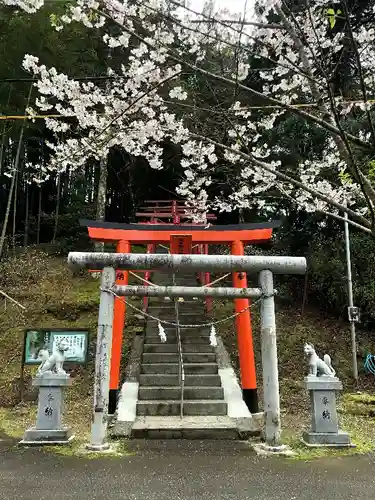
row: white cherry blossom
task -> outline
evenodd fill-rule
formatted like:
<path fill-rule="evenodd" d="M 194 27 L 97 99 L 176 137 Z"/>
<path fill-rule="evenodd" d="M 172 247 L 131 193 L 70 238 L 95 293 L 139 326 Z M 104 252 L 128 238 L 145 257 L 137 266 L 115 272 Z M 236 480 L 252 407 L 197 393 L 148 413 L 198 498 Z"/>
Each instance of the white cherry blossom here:
<path fill-rule="evenodd" d="M 303 210 L 339 213 L 344 203 L 355 209 L 362 226 L 375 200 L 365 168 L 361 182 L 356 169 L 372 158 L 375 139 L 369 115 L 373 105 L 366 96 L 374 96 L 375 28 L 353 27 L 353 47 L 360 47 L 356 54 L 361 71 L 361 81 L 353 85 L 353 99 L 334 96 L 329 83 L 340 52 L 349 35 L 343 30 L 332 32 L 332 24 L 337 22 L 337 10 L 341 4 L 338 0 L 329 2 L 334 14 L 328 13 L 326 0 L 303 4 L 292 16 L 280 0 L 260 0 L 254 25 L 243 25 L 237 15 L 224 10 L 199 13 L 172 0 L 76 0 L 67 5 L 66 12 L 54 21 L 54 28 L 60 30 L 67 24 L 80 23 L 90 30 L 101 29 L 103 43 L 112 50 L 128 54 L 120 68 L 108 67 L 110 78 L 105 86 L 90 82 L 75 81 L 55 68 L 48 68 L 33 55 L 25 55 L 23 67 L 35 77 L 38 94 L 34 105 L 40 113 L 60 114 L 61 118 L 46 118 L 46 126 L 55 133 L 56 140 L 49 145 L 53 153 L 48 168 L 39 172 L 35 179 L 47 178 L 53 171 L 82 168 L 89 157 L 104 159 L 112 146 L 122 147 L 128 154 L 145 158 L 153 169 L 163 169 L 163 146 L 167 140 L 178 146 L 181 153 L 182 180 L 177 192 L 186 198 L 191 216 L 196 220 L 212 208 L 222 211 L 251 207 L 267 213 L 274 210 L 276 201 L 272 196 L 276 190 Z M 279 159 L 289 153 L 281 136 L 279 144 L 270 147 L 266 139 L 268 133 L 284 121 L 286 113 L 296 113 L 312 127 L 319 127 L 326 132 L 320 155 L 301 159 L 291 166 Z M 200 117 L 187 111 L 194 100 L 194 92 L 183 76 L 188 72 L 194 77 L 199 74 L 239 91 L 223 110 L 226 126 L 205 127 Z M 3 4 L 34 13 L 43 6 L 43 0 L 0 0 Z M 249 66 L 249 55 L 256 56 L 261 63 L 259 71 Z M 229 174 L 224 188 L 218 188 L 218 178 L 223 170 Z M 263 102 L 262 109 L 250 109 L 251 97 L 256 102 Z M 358 125 L 356 132 L 348 135 L 353 118 Z M 278 23 L 269 24 L 271 10 L 279 19 Z M 249 77 L 254 73 L 258 74 L 256 89 Z M 212 53 L 220 67 L 212 69 Z M 225 138 L 217 139 L 218 132 L 225 132 Z M 215 196 L 210 195 L 212 186 L 217 187 Z M 362 182 L 368 182 L 365 196 Z M 59 142 L 62 132 L 66 138 Z"/>

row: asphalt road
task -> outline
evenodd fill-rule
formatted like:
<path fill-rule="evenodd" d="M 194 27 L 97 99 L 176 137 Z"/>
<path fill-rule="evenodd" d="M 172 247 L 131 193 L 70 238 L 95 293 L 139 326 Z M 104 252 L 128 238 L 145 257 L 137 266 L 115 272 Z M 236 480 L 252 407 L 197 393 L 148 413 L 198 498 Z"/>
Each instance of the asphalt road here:
<path fill-rule="evenodd" d="M 245 444 L 229 442 L 148 441 L 134 442 L 130 444 L 133 454 L 122 458 L 102 458 L 93 460 L 73 457 L 64 457 L 33 449 L 11 449 L 4 441 L 0 447 L 2 458 L 0 465 L 0 499 L 33 500 L 119 500 L 219 500 L 242 500 L 247 499 L 266 500 L 375 500 L 375 457 L 360 457 L 321 459 L 310 462 L 292 461 L 280 458 L 261 458 L 254 455 Z"/>

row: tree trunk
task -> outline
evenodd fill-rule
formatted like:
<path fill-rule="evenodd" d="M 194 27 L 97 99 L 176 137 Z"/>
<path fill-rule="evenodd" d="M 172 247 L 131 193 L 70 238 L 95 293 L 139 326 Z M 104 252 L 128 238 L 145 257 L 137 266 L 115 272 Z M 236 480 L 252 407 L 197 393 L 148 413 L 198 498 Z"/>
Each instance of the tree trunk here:
<path fill-rule="evenodd" d="M 12 235 L 12 248 L 13 256 L 15 255 L 16 241 L 16 226 L 17 206 L 17 202 L 18 196 L 17 198 L 18 190 L 18 180 L 19 176 L 18 174 L 18 170 L 16 170 L 15 173 L 14 197 L 13 202 L 13 214 Z"/>
<path fill-rule="evenodd" d="M 3 252 L 5 242 L 6 232 L 8 224 L 11 206 L 13 194 L 14 189 L 18 170 L 19 169 L 20 157 L 23 141 L 24 132 L 25 128 L 25 121 L 24 121 L 21 128 L 14 166 L 14 169 L 11 181 L 10 189 L 9 191 L 7 205 L 0 237 L 0 259 L 1 259 Z M 29 91 L 26 106 L 26 110 L 29 105 L 33 87 L 33 83 L 31 83 Z"/>
<path fill-rule="evenodd" d="M 96 212 L 96 220 L 103 221 L 105 220 L 106 203 L 107 181 L 107 173 L 108 173 L 106 160 L 102 159 L 100 162 L 100 173 L 99 180 L 97 197 Z"/>
<path fill-rule="evenodd" d="M 0 148 L 0 176 L 2 173 L 2 169 L 4 154 L 4 147 L 6 134 L 5 131 L 5 121 L 2 130 L 2 136 Z"/>
<path fill-rule="evenodd" d="M 56 206 L 55 215 L 54 231 L 53 233 L 52 244 L 55 244 L 56 242 L 57 233 L 58 229 L 59 214 L 60 206 L 60 185 L 61 177 L 60 173 L 58 174 L 57 183 Z"/>
<path fill-rule="evenodd" d="M 0 237 L 0 258 L 2 257 L 5 241 L 6 231 L 8 224 L 11 207 L 13 195 L 14 190 L 16 182 L 17 174 L 19 166 L 20 155 L 22 146 L 25 125 L 23 123 L 21 130 L 17 150 L 16 157 L 14 163 L 14 168 L 9 191 L 8 198 L 5 215 L 3 221 L 3 225 Z"/>
<path fill-rule="evenodd" d="M 104 221 L 105 219 L 107 195 L 107 180 L 108 174 L 107 159 L 101 159 L 100 164 L 100 171 L 98 188 L 96 208 L 96 220 L 100 221 Z M 95 242 L 95 250 L 99 252 L 104 250 L 104 243 L 100 242 Z"/>
<path fill-rule="evenodd" d="M 95 200 L 96 190 L 96 172 L 95 165 L 92 166 L 91 177 L 91 187 L 90 204 L 93 204 Z"/>
<path fill-rule="evenodd" d="M 26 197 L 25 204 L 25 216 L 24 231 L 23 246 L 27 248 L 28 242 L 29 222 L 29 186 L 27 182 L 26 183 L 25 188 L 26 194 L 25 192 Z"/>
<path fill-rule="evenodd" d="M 70 178 L 70 171 L 69 166 L 64 174 L 63 180 L 62 195 L 62 197 L 63 199 L 67 206 L 70 202 L 69 190 Z"/>
<path fill-rule="evenodd" d="M 40 184 L 39 188 L 38 205 L 37 225 L 37 235 L 36 242 L 38 246 L 40 242 L 40 232 L 41 220 L 42 200 L 42 187 Z"/>
<path fill-rule="evenodd" d="M 239 208 L 239 224 L 243 224 L 245 220 L 244 217 L 244 210 L 243 208 Z"/>
<path fill-rule="evenodd" d="M 6 121 L 4 121 L 2 129 L 2 136 L 0 150 L 0 176 L 2 173 L 2 169 L 4 154 L 4 148 L 6 136 Z M 7 104 L 7 108 L 9 106 L 12 89 L 12 83 L 9 89 Z"/>
<path fill-rule="evenodd" d="M 131 201 L 130 216 L 128 219 L 128 223 L 130 221 L 134 221 L 135 217 L 135 200 L 133 182 L 133 169 L 135 166 L 135 158 L 131 158 L 128 173 L 128 177 L 129 181 L 128 188 L 129 196 Z"/>
<path fill-rule="evenodd" d="M 107 182 L 108 172 L 109 158 L 103 158 L 100 160 L 99 169 L 100 171 L 99 176 L 99 180 L 97 197 L 96 212 L 96 220 L 100 221 L 104 221 L 106 213 L 107 191 Z M 104 242 L 95 242 L 95 251 L 99 252 L 104 250 Z M 111 58 L 112 52 L 111 48 L 108 48 L 107 57 L 107 75 L 109 75 L 109 62 Z M 109 82 L 107 79 L 106 86 L 106 91 L 109 92 Z"/>

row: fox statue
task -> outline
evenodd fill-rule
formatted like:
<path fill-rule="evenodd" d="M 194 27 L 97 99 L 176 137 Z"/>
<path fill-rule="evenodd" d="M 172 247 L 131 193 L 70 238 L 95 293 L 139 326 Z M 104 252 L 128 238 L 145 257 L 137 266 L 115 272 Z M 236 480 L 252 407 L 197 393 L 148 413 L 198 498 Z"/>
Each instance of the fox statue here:
<path fill-rule="evenodd" d="M 50 355 L 49 354 L 48 350 L 44 349 L 40 351 L 39 355 L 42 361 L 36 375 L 40 376 L 54 373 L 58 375 L 65 375 L 66 373 L 63 368 L 63 364 L 65 359 L 65 352 L 69 349 L 69 345 L 66 339 L 62 339 L 58 344 L 55 352 Z"/>
<path fill-rule="evenodd" d="M 330 356 L 327 354 L 325 354 L 323 360 L 318 356 L 313 345 L 308 343 L 306 343 L 304 347 L 304 353 L 308 356 L 309 360 L 309 376 L 328 376 L 335 377 L 336 373 L 332 366 Z"/>

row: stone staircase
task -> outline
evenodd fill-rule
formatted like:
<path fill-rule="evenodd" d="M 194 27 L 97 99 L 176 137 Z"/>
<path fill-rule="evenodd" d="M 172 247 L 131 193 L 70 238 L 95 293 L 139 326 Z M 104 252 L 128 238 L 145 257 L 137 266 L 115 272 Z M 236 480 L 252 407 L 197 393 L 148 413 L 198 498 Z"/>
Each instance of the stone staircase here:
<path fill-rule="evenodd" d="M 139 360 L 137 383 L 129 392 L 129 385 L 125 382 L 119 402 L 118 422 L 114 427 L 114 435 L 126 434 L 131 437 L 175 438 L 179 437 L 198 438 L 206 437 L 232 439 L 238 438 L 238 420 L 228 414 L 228 397 L 232 397 L 239 387 L 223 387 L 218 357 L 218 348 L 212 347 L 209 341 L 210 327 L 180 329 L 181 348 L 185 377 L 183 393 L 182 416 L 181 412 L 181 401 L 182 389 L 179 376 L 180 364 L 177 329 L 173 326 L 164 325 L 167 341 L 162 343 L 158 334 L 158 326 L 155 321 L 148 321 L 146 325 Z M 178 303 L 179 317 L 180 324 L 203 324 L 210 321 L 205 312 L 203 300 L 186 300 Z M 175 306 L 174 301 L 167 301 L 161 298 L 151 298 L 149 302 L 148 312 L 154 316 L 167 321 L 176 322 Z M 238 396 L 242 401 L 236 401 L 240 408 L 243 428 L 248 430 L 254 426 L 250 424 L 251 416 L 242 400 L 242 395 Z M 176 285 L 196 286 L 194 275 L 176 274 Z M 166 285 L 172 283 L 172 275 L 159 273 L 152 278 L 155 283 Z M 126 420 L 132 417 L 121 417 L 124 413 L 129 414 L 128 407 L 134 408 L 133 422 L 128 425 L 121 425 L 121 419 Z M 136 402 L 133 401 L 137 391 Z M 243 426 L 244 417 L 247 423 Z"/>
<path fill-rule="evenodd" d="M 137 414 L 145 416 L 179 416 L 181 412 L 181 396 L 182 390 L 179 380 L 179 357 L 177 332 L 176 328 L 165 328 L 167 339 L 167 343 L 161 343 L 158 333 L 158 326 L 153 322 L 147 325 L 145 337 L 139 384 L 139 400 L 137 404 Z M 218 371 L 215 349 L 209 345 L 209 327 L 202 329 L 182 329 L 180 334 L 181 338 L 181 347 L 185 379 L 183 397 L 183 415 L 195 416 L 222 415 L 227 415 L 227 406 L 224 400 L 224 393 Z M 180 324 L 192 323 L 196 324 L 207 322 L 204 312 L 204 305 L 196 300 L 179 303 Z M 150 313 L 160 318 L 174 321 L 175 315 L 174 303 L 170 302 L 169 307 L 161 307 L 154 299 L 150 304 Z"/>

